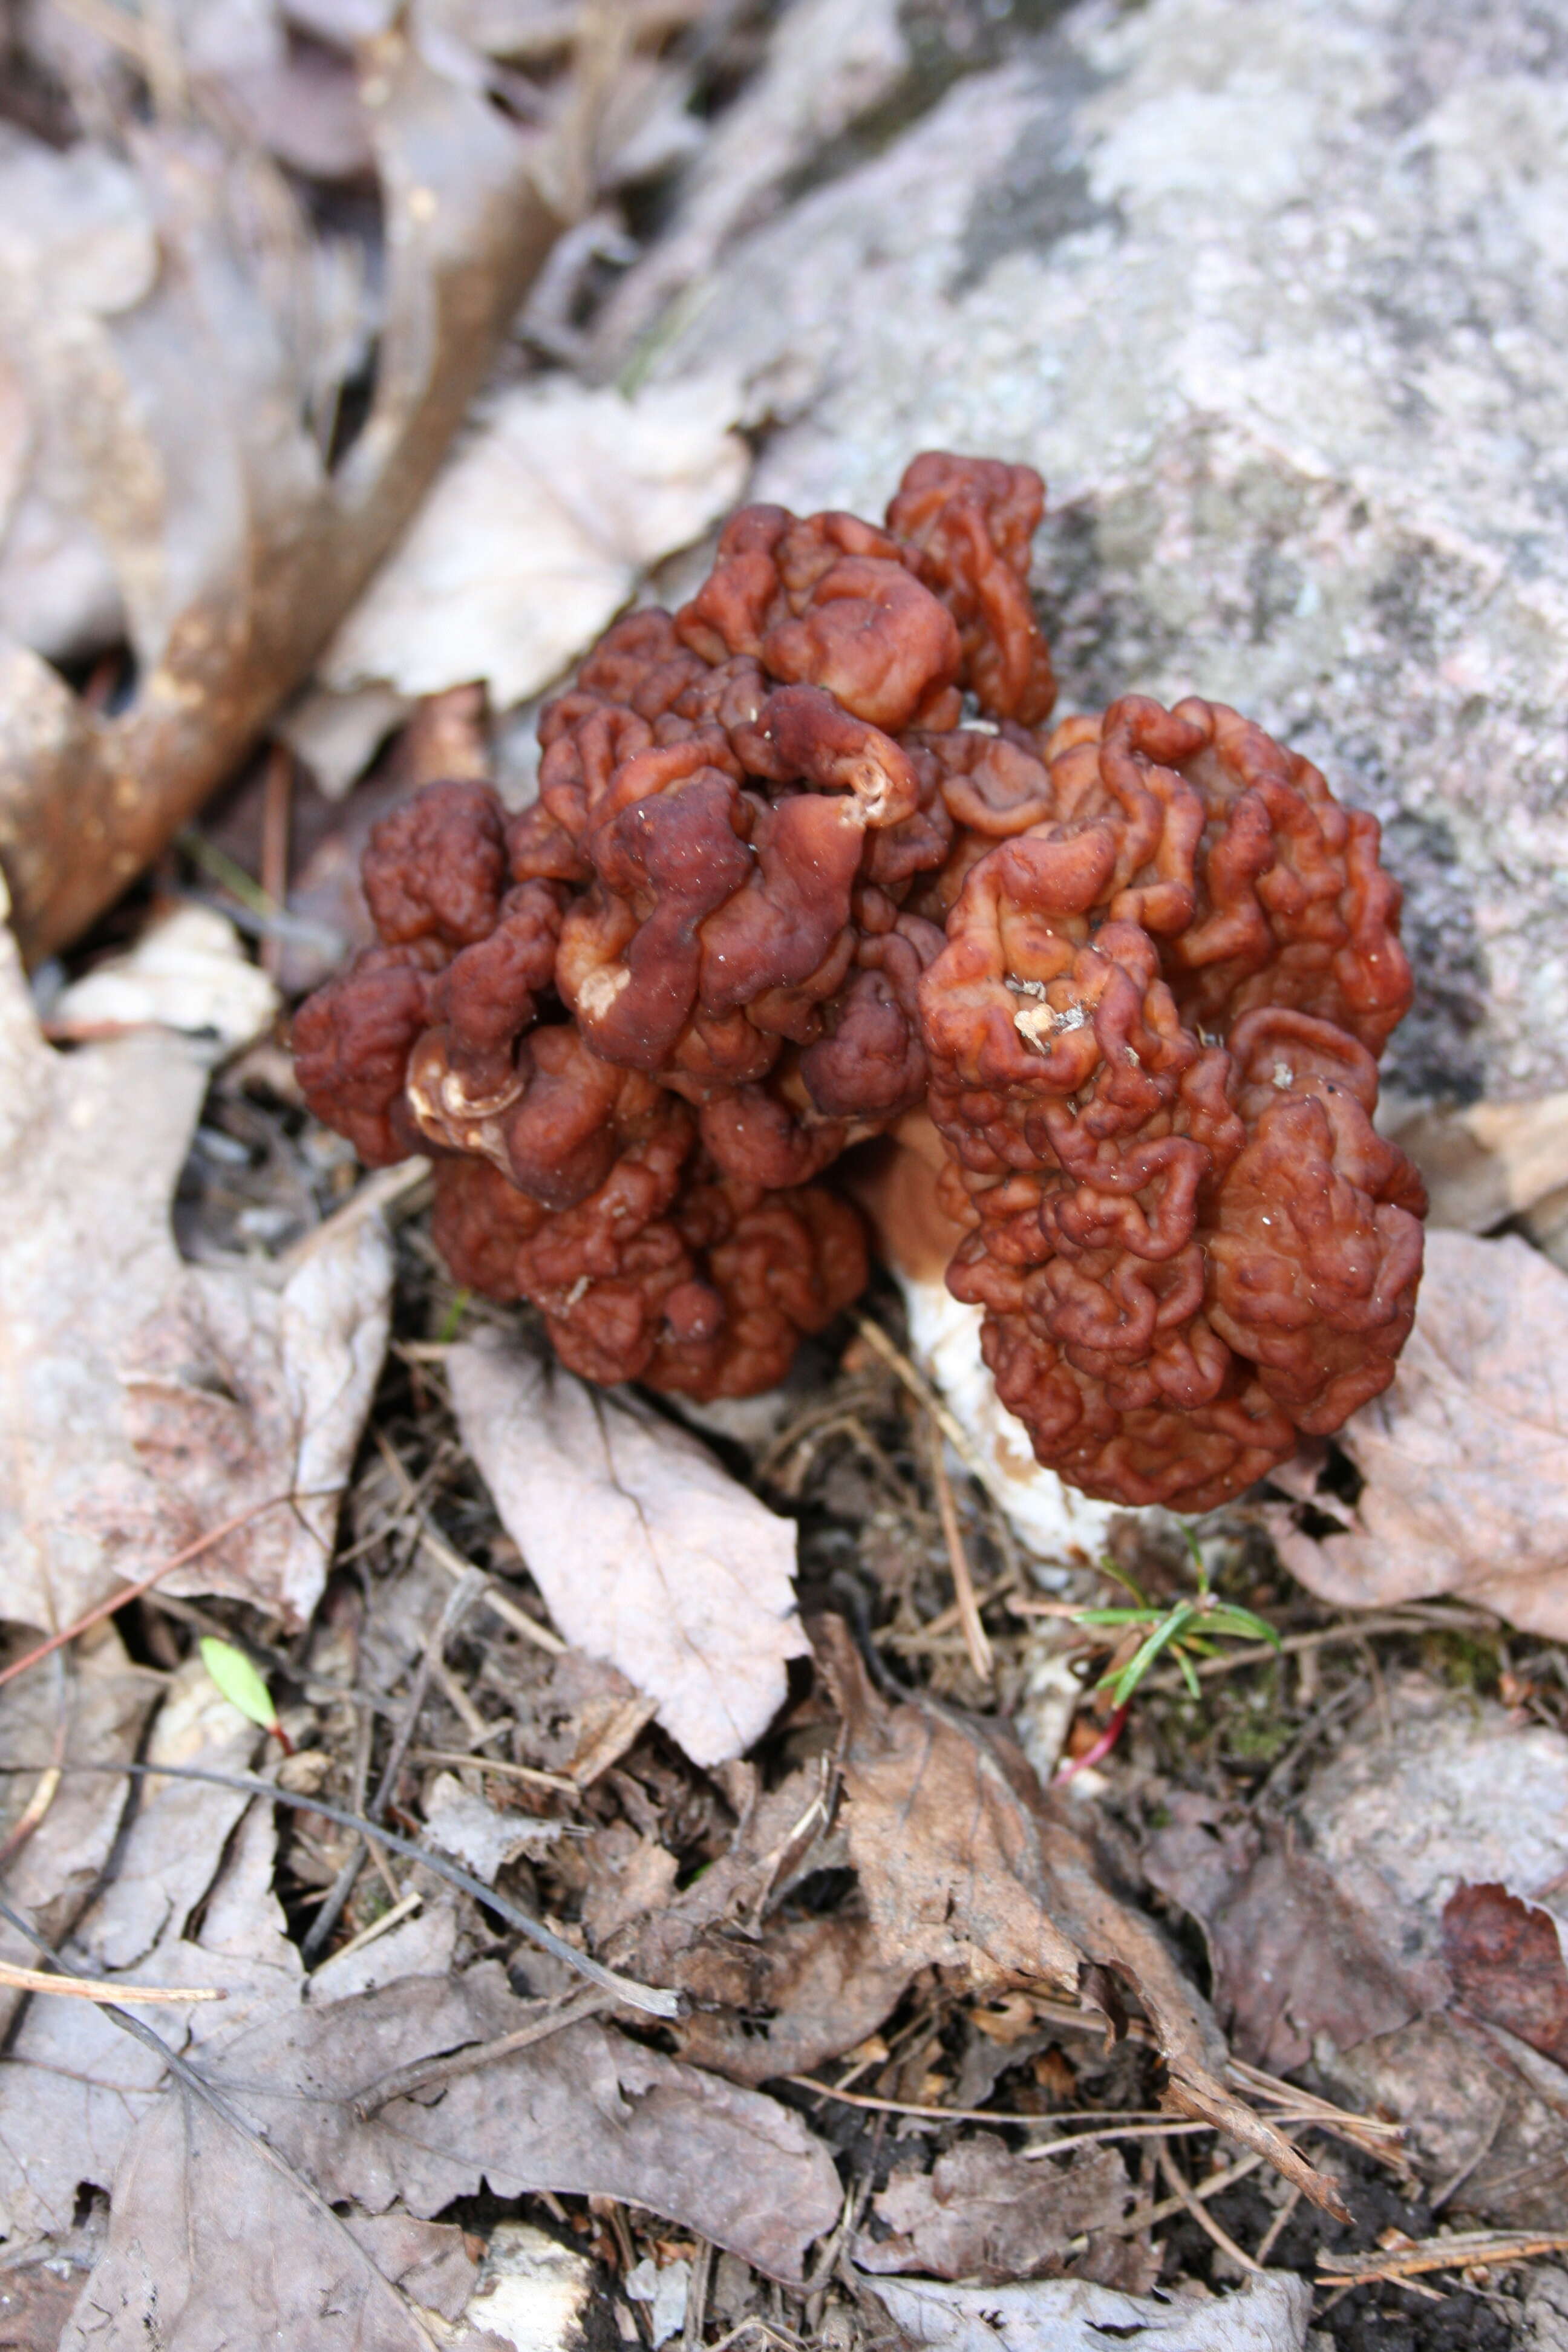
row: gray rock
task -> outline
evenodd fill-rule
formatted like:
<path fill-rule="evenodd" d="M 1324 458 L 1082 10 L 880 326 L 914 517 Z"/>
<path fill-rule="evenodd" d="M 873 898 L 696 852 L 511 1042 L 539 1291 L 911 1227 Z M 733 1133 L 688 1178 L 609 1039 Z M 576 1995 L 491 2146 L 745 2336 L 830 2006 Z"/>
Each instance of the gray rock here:
<path fill-rule="evenodd" d="M 1517 0 L 1157 0 L 1133 10 L 1090 0 L 963 81 L 875 157 L 828 180 L 723 251 L 658 364 L 664 373 L 738 362 L 765 437 L 755 495 L 877 511 L 911 453 L 932 443 L 1033 461 L 1053 489 L 1036 574 L 1071 707 L 1092 708 L 1128 688 L 1232 700 L 1321 763 L 1336 788 L 1384 819 L 1389 862 L 1405 881 L 1420 998 L 1392 1054 L 1393 1082 L 1413 1097 L 1528 1095 L 1568 1083 L 1568 16 Z"/>

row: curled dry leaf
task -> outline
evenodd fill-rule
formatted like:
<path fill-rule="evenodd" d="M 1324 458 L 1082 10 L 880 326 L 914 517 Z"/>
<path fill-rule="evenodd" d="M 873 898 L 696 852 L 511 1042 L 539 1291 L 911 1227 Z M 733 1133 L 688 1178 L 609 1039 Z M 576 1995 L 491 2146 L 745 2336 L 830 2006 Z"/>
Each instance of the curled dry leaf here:
<path fill-rule="evenodd" d="M 1447 1592 L 1479 1601 L 1527 1630 L 1562 1640 L 1568 1632 L 1568 1276 L 1521 1239 L 1431 1234 L 1415 1324 L 1390 1390 L 1352 1419 L 1336 1439 L 1365 1482 L 1353 1507 L 1329 1494 L 1312 1495 L 1315 1507 L 1340 1522 L 1342 1531 L 1321 1538 L 1305 1533 L 1288 1507 L 1273 1507 L 1270 1518 L 1282 1559 L 1310 1590 L 1340 1607 L 1372 1607 Z M 1311 1491 L 1311 1472 L 1300 1466 L 1278 1475 L 1303 1495 Z"/>
<path fill-rule="evenodd" d="M 1050 2280 L 991 2288 L 945 2285 L 925 2281 L 876 2280 L 875 2293 L 907 2341 L 939 2352 L 1100 2352 L 1110 2341 L 1130 2341 L 1150 2352 L 1303 2352 L 1311 2314 L 1312 2290 L 1308 2281 L 1280 2273 L 1265 2273 L 1247 2279 L 1237 2293 L 1217 2297 L 1195 2294 L 1141 2297 L 1079 2280 Z"/>
<path fill-rule="evenodd" d="M 749 464 L 746 444 L 730 429 L 739 403 L 734 386 L 713 378 L 644 392 L 635 399 L 561 379 L 520 385 L 488 403 L 474 432 L 439 476 L 412 528 L 335 635 L 318 667 L 321 685 L 343 694 L 383 684 L 410 697 L 436 693 L 467 680 L 484 679 L 498 708 L 520 702 L 549 683 L 601 632 L 630 593 L 641 570 L 698 537 L 740 494 Z"/>
<path fill-rule="evenodd" d="M 802 1767 L 747 1809 L 729 1853 L 710 1864 L 674 1898 L 646 1908 L 633 1936 L 615 1947 L 617 1963 L 647 1981 L 676 1987 L 688 1995 L 692 2008 L 669 2028 L 683 2056 L 742 2082 L 756 2084 L 778 2075 L 806 2071 L 858 2044 L 881 2023 L 900 1999 L 913 1970 L 908 1962 L 883 1951 L 862 1906 L 848 1898 L 828 1912 L 781 1917 L 777 1910 L 804 1875 L 847 1861 L 842 1832 L 828 1833 L 829 1792 L 820 1769 Z"/>
<path fill-rule="evenodd" d="M 391 26 L 363 48 L 362 92 L 387 218 L 385 296 L 369 416 L 335 467 L 321 453 L 359 349 L 338 335 L 334 380 L 319 381 L 342 255 L 312 243 L 287 184 L 257 152 L 227 153 L 196 131 L 138 134 L 135 188 L 102 192 L 109 158 L 27 142 L 22 163 L 55 204 L 88 178 L 95 220 L 108 205 L 131 264 L 117 273 L 89 235 L 76 240 L 74 274 L 17 231 L 39 208 L 5 201 L 11 234 L 0 240 L 0 345 L 37 429 L 55 436 L 62 502 L 123 613 L 139 668 L 130 703 L 112 717 L 89 709 L 39 655 L 19 642 L 0 641 L 0 845 L 26 951 L 36 957 L 78 934 L 204 801 L 309 667 L 420 499 L 556 226 L 537 183 L 542 155 L 483 96 L 433 68 L 405 31 Z"/>
<path fill-rule="evenodd" d="M 999 1723 L 961 1714 L 923 1696 L 892 1706 L 877 1696 L 843 1622 L 826 1618 L 813 1628 L 817 1657 L 846 1719 L 842 1767 L 849 1853 L 881 1949 L 913 1969 L 932 1964 L 966 1990 L 1047 1990 L 1102 2009 L 1129 1994 L 1146 2016 L 1169 2073 L 1164 2102 L 1175 2112 L 1201 2119 L 1263 2155 L 1322 2209 L 1344 2217 L 1338 2189 L 1283 2137 L 1223 2086 L 1226 2047 L 1209 2007 L 1184 1979 L 1152 1922 L 1128 1907 L 1102 1883 L 1085 1841 L 1043 1794 L 1020 1750 Z"/>
<path fill-rule="evenodd" d="M 807 1647 L 795 1607 L 795 1531 L 727 1475 L 702 1445 L 630 1395 L 605 1395 L 521 1347 L 474 1343 L 456 1346 L 446 1360 L 461 1434 L 567 1641 L 616 1666 L 658 1704 L 659 1721 L 696 1763 L 710 1766 L 738 1755 L 761 1736 L 785 1696 L 787 1661 Z"/>
<path fill-rule="evenodd" d="M 17 1474 L 0 1496 L 0 1570 L 8 1618 L 52 1631 L 236 1515 L 283 1497 L 168 1580 L 171 1591 L 230 1592 L 304 1622 L 322 1589 L 339 1496 L 385 1347 L 392 1277 L 391 1245 L 378 1219 L 352 1219 L 307 1244 L 279 1291 L 241 1275 L 184 1267 L 169 1229 L 168 1208 L 206 1084 L 199 1055 L 171 1032 L 147 1031 L 59 1055 L 41 1038 L 9 931 L 0 933 L 0 1172 L 8 1209 L 0 1244 L 0 1436 Z"/>

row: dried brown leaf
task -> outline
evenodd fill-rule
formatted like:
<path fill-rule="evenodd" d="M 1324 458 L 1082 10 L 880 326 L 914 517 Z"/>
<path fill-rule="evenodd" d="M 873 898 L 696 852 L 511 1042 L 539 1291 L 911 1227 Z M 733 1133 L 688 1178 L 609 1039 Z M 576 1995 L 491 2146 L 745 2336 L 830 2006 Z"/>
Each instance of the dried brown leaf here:
<path fill-rule="evenodd" d="M 1444 1955 L 1458 1998 L 1471 2014 L 1501 2026 L 1560 2065 L 1568 2067 L 1568 1976 L 1558 1924 L 1547 1911 L 1529 1904 L 1496 1883 L 1465 1884 L 1449 1897 L 1443 1910 Z"/>
<path fill-rule="evenodd" d="M 804 1767 L 747 1809 L 730 1850 L 615 1948 L 619 1963 L 647 1981 L 681 1989 L 694 2006 L 670 2028 L 683 2056 L 742 2082 L 758 2084 L 776 2075 L 806 2072 L 858 2043 L 882 2022 L 902 1995 L 912 1970 L 884 1954 L 862 1906 L 851 1896 L 829 1912 L 791 1916 L 784 1906 L 793 1885 L 812 1870 L 842 1865 L 847 1855 L 841 1834 L 826 1839 L 829 1790 L 820 1769 Z"/>
<path fill-rule="evenodd" d="M 1110 2147 L 1077 2151 L 1061 2169 L 1021 2158 L 993 2135 L 981 2133 L 941 2154 L 930 2173 L 897 2173 L 872 2202 L 871 2212 L 885 2234 L 862 2230 L 854 2246 L 854 2259 L 862 2270 L 879 2274 L 919 2271 L 949 2280 L 971 2278 L 984 2285 L 1061 2272 L 1075 2239 L 1114 2227 L 1124 2219 L 1132 2193 L 1121 2156 Z"/>
<path fill-rule="evenodd" d="M 1442 1993 L 1398 1967 L 1399 1922 L 1384 1922 L 1383 1932 L 1363 1909 L 1342 1893 L 1321 1862 L 1279 1824 L 1260 1825 L 1252 1816 L 1228 1821 L 1205 1801 L 1178 1797 L 1173 1801 L 1173 1822 L 1152 1837 L 1142 1860 L 1151 1884 L 1201 1924 L 1209 1948 L 1215 2006 L 1237 2057 L 1279 2076 L 1307 2061 L 1321 2032 L 1343 2048 L 1407 2022 Z"/>
<path fill-rule="evenodd" d="M 1521 1102 L 1479 1101 L 1467 1106 L 1422 1110 L 1394 1129 L 1394 1138 L 1415 1162 L 1428 1189 L 1431 1224 L 1479 1233 L 1512 1215 L 1525 1214 L 1549 1195 L 1568 1185 L 1568 1090 Z"/>
<path fill-rule="evenodd" d="M 385 295 L 371 413 L 335 469 L 321 456 L 345 377 L 361 355 L 342 324 L 342 253 L 313 243 L 285 181 L 254 149 L 226 153 L 203 133 L 147 131 L 136 139 L 137 201 L 120 209 L 153 265 L 116 281 L 85 238 L 77 282 L 13 238 L 0 242 L 0 341 L 31 408 L 64 438 L 59 474 L 123 604 L 140 668 L 130 705 L 113 717 L 91 710 L 41 656 L 17 642 L 0 646 L 0 843 L 27 953 L 40 954 L 77 934 L 202 802 L 307 669 L 419 501 L 556 227 L 539 186 L 542 152 L 472 88 L 435 68 L 405 30 L 389 26 L 362 49 L 362 89 L 387 218 Z M 54 182 L 89 169 L 79 150 L 62 160 L 33 142 L 26 166 Z M 338 356 L 322 383 L 323 348 Z"/>
<path fill-rule="evenodd" d="M 390 1243 L 374 1217 L 327 1230 L 276 1291 L 240 1275 L 184 1267 L 169 1230 L 168 1208 L 205 1088 L 200 1056 L 170 1032 L 145 1032 L 59 1055 L 40 1035 L 10 933 L 0 930 L 0 1174 L 8 1209 L 0 1245 L 0 1433 L 15 1475 L 0 1497 L 0 1570 L 8 1618 L 53 1631 L 222 1523 L 258 1505 L 275 1504 L 169 1580 L 171 1591 L 225 1591 L 304 1621 L 321 1591 L 341 1489 L 384 1350 L 392 1277 Z"/>
<path fill-rule="evenodd" d="M 225 2001 L 162 2014 L 159 2031 L 191 2056 L 297 2004 L 303 1971 L 272 1889 L 277 1842 L 269 1807 L 249 1807 L 242 1794 L 183 1782 L 164 1782 L 133 1818 L 118 1857 L 119 1872 L 63 1942 L 64 1956 L 79 1972 L 142 1983 L 222 1987 Z M 33 1999 L 13 2022 L 0 2079 L 0 2231 L 23 2237 L 68 2230 L 81 2182 L 107 2189 L 142 2121 L 159 2106 L 161 2063 L 91 2003 Z M 242 1763 L 255 1733 L 225 1701 L 206 1712 L 216 1737 L 202 1741 L 199 1712 L 168 1727 L 159 1761 L 191 1760 L 227 1769 Z"/>
<path fill-rule="evenodd" d="M 1440 1230 L 1430 1234 L 1415 1326 L 1389 1391 L 1352 1418 L 1337 1440 L 1366 1483 L 1354 1507 L 1326 1494 L 1313 1497 L 1343 1528 L 1321 1539 L 1303 1532 L 1286 1506 L 1270 1512 L 1281 1558 L 1308 1588 L 1338 1606 L 1370 1607 L 1439 1593 L 1462 1594 L 1529 1630 L 1559 1639 L 1568 1633 L 1568 1276 L 1517 1236 L 1490 1241 Z"/>
<path fill-rule="evenodd" d="M 813 1628 L 817 1657 L 846 1719 L 842 1767 L 850 1857 L 884 1955 L 910 1968 L 933 1964 L 967 1990 L 1047 1990 L 1102 2009 L 1129 1994 L 1146 2015 L 1168 2069 L 1167 2105 L 1205 2121 L 1263 2155 L 1325 2210 L 1343 2214 L 1337 2189 L 1282 2137 L 1223 2087 L 1226 2048 L 1211 2011 L 1185 1979 L 1153 1925 L 1110 1892 L 1083 1839 L 1043 1795 L 1024 1757 L 1003 1727 L 918 1697 L 893 1705 L 878 1696 L 843 1622 L 826 1618 Z"/>
<path fill-rule="evenodd" d="M 453 1979 L 408 1979 L 320 2010 L 305 2009 L 225 2044 L 221 2063 L 209 2070 L 282 2152 L 328 2195 L 381 2213 L 396 2199 L 414 2212 L 433 2213 L 485 2180 L 502 2198 L 541 2189 L 605 2195 L 650 2207 L 779 2277 L 799 2278 L 807 2246 L 837 2221 L 841 2195 L 829 2156 L 786 2107 L 658 2054 L 589 2020 L 422 2095 L 394 2102 L 362 2122 L 352 2105 L 354 2093 L 395 2067 L 510 2032 L 534 2015 L 510 1994 L 501 1969 L 488 1962 Z"/>
<path fill-rule="evenodd" d="M 457 2318 L 477 2273 L 459 2229 L 392 2214 L 373 2219 L 339 2215 L 202 2104 L 166 2094 L 137 2134 L 114 2180 L 107 2245 L 60 2339 L 60 2352 L 133 2352 L 153 2342 L 169 2352 L 219 2352 L 222 2347 L 267 2343 L 311 2347 L 311 2352 L 431 2352 L 438 2340 L 458 2352 L 507 2352 L 503 2339 L 487 2331 L 436 2337 L 426 2314 Z"/>
<path fill-rule="evenodd" d="M 786 1662 L 806 1647 L 794 1603 L 795 1526 L 768 1510 L 722 1470 L 703 1446 L 633 1397 L 598 1392 L 521 1347 L 474 1343 L 454 1347 L 446 1361 L 461 1433 L 561 1631 L 571 1643 L 615 1665 L 658 1704 L 659 1721 L 696 1763 L 710 1765 L 736 1756 L 760 1737 L 784 1697 Z"/>

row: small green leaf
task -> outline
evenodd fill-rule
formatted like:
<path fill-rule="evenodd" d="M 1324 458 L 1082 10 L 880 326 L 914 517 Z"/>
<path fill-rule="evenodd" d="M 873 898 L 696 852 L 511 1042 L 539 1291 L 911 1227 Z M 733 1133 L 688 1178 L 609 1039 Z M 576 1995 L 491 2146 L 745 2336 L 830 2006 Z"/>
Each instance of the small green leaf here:
<path fill-rule="evenodd" d="M 1142 1591 L 1131 1576 L 1125 1573 L 1107 1556 L 1103 1556 L 1098 1564 L 1098 1572 L 1130 1592 L 1142 1608 L 1147 1609 L 1151 1606 Z"/>
<path fill-rule="evenodd" d="M 1178 1646 L 1175 1652 L 1176 1662 L 1191 1696 L 1195 1701 L 1201 1699 L 1201 1690 L 1194 1669 L 1184 1647 Z"/>
<path fill-rule="evenodd" d="M 1228 1604 L 1207 1614 L 1205 1619 L 1205 1630 L 1212 1634 L 1262 1640 L 1278 1649 L 1281 1646 L 1282 1638 L 1277 1630 L 1261 1618 L 1244 1609 Z"/>
<path fill-rule="evenodd" d="M 1157 1622 L 1158 1612 L 1148 1607 L 1136 1609 L 1120 1608 L 1087 1610 L 1077 1612 L 1071 1622 L 1079 1624 L 1105 1627 Z"/>
<path fill-rule="evenodd" d="M 1181 1603 L 1150 1634 L 1112 1685 L 1113 1702 L 1119 1706 L 1125 1703 L 1141 1682 L 1163 1650 L 1179 1636 L 1196 1613 L 1188 1603 Z"/>
<path fill-rule="evenodd" d="M 217 1637 L 203 1636 L 199 1645 L 203 1664 L 217 1688 L 247 1719 L 269 1732 L 277 1727 L 278 1715 L 264 1678 L 250 1659 L 239 1649 Z"/>
<path fill-rule="evenodd" d="M 460 1288 L 449 1304 L 437 1335 L 437 1344 L 449 1345 L 457 1339 L 464 1318 L 472 1302 L 472 1291 L 468 1288 Z"/>

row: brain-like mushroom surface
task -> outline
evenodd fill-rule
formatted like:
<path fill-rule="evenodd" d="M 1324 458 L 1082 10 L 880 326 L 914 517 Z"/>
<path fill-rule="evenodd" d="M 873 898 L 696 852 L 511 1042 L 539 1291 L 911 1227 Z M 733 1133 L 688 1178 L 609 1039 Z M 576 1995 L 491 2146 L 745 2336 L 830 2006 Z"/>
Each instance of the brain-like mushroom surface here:
<path fill-rule="evenodd" d="M 364 885 L 381 942 L 300 1010 L 295 1047 L 306 1100 L 376 1165 L 420 1149 L 436 1156 L 436 1239 L 458 1279 L 492 1297 L 532 1301 L 574 1370 L 709 1397 L 764 1388 L 864 1286 L 868 1262 L 858 1213 L 819 1180 L 844 1150 L 925 1107 L 946 1146 L 943 1204 L 963 1228 L 949 1286 L 984 1309 L 984 1359 L 1042 1462 L 1097 1496 L 1203 1510 L 1228 1497 L 1385 1387 L 1414 1314 L 1424 1200 L 1410 1164 L 1373 1130 L 1378 1055 L 1412 992 L 1374 820 L 1338 803 L 1319 771 L 1225 706 L 1135 698 L 1048 729 L 1055 681 L 1026 583 L 1044 486 L 1028 468 L 929 452 L 911 464 L 882 524 L 753 506 L 731 519 L 707 583 L 677 614 L 642 609 L 616 622 L 542 718 L 539 801 L 515 818 L 473 780 L 429 786 L 375 830 Z"/>

